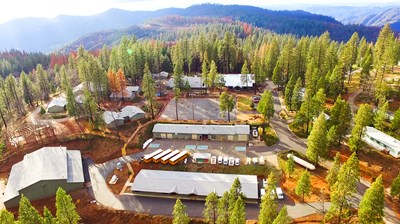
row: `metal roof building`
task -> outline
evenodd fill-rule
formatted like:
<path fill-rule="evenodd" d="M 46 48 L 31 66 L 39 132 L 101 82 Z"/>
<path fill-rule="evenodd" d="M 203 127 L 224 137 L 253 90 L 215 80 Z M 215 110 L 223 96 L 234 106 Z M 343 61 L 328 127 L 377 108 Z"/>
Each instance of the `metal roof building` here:
<path fill-rule="evenodd" d="M 253 175 L 218 174 L 214 173 L 181 172 L 175 171 L 170 171 L 152 170 L 142 169 L 135 178 L 135 179 L 131 188 L 133 192 L 155 193 L 164 194 L 193 195 L 206 197 L 211 192 L 215 191 L 220 198 L 224 193 L 230 189 L 236 177 L 240 180 L 243 192 L 247 199 L 258 199 L 258 185 L 257 176 Z"/>
<path fill-rule="evenodd" d="M 13 207 L 18 205 L 20 199 L 20 195 L 23 194 L 31 200 L 35 200 L 52 196 L 54 196 L 58 188 L 61 187 L 67 191 L 78 189 L 83 187 L 84 180 L 81 153 L 77 150 L 67 150 L 66 147 L 44 147 L 36 151 L 25 155 L 22 161 L 13 165 L 7 184 L 4 196 L 4 203 L 6 207 Z"/>
<path fill-rule="evenodd" d="M 227 87 L 235 88 L 237 87 L 241 88 L 246 87 L 253 87 L 253 86 L 255 82 L 255 75 L 253 74 L 222 74 L 224 85 Z"/>
<path fill-rule="evenodd" d="M 67 102 L 66 98 L 62 97 L 57 97 L 52 100 L 47 107 L 47 112 L 50 113 L 57 113 L 65 111 L 65 108 L 67 104 Z"/>
<path fill-rule="evenodd" d="M 206 140 L 213 139 L 211 140 L 232 141 L 248 141 L 249 136 L 250 132 L 250 125 L 204 125 L 182 124 L 156 124 L 153 129 L 153 134 L 154 138 L 167 138 L 174 139 L 172 138 L 185 139 L 197 139 Z"/>
<path fill-rule="evenodd" d="M 389 154 L 396 158 L 400 158 L 400 141 L 372 127 L 368 126 L 366 128 L 365 135 L 363 136 L 363 140 L 370 145 L 380 150 L 384 150 L 389 152 Z"/>

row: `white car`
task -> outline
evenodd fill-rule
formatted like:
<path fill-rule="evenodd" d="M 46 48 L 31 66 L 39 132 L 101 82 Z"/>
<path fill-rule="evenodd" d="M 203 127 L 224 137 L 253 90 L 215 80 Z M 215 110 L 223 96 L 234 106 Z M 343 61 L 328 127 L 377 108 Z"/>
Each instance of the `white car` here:
<path fill-rule="evenodd" d="M 218 156 L 218 164 L 222 164 L 223 162 L 223 157 L 222 156 Z"/>
<path fill-rule="evenodd" d="M 258 157 L 253 157 L 252 160 L 253 165 L 254 164 L 258 164 Z"/>
<path fill-rule="evenodd" d="M 257 138 L 259 135 L 258 130 L 255 128 L 252 129 L 252 134 L 253 138 Z"/>
<path fill-rule="evenodd" d="M 223 159 L 223 163 L 224 165 L 228 165 L 228 157 L 224 157 Z"/>
<path fill-rule="evenodd" d="M 234 166 L 235 162 L 234 159 L 235 161 L 234 157 L 230 157 L 229 160 L 228 165 L 230 166 Z"/>
<path fill-rule="evenodd" d="M 216 164 L 217 162 L 217 157 L 216 156 L 212 156 L 211 159 L 211 164 Z"/>
<path fill-rule="evenodd" d="M 284 198 L 284 195 L 282 190 L 281 187 L 277 187 L 276 190 L 277 198 L 281 200 L 285 199 Z"/>
<path fill-rule="evenodd" d="M 239 158 L 235 158 L 235 165 L 238 166 L 240 165 L 240 159 Z"/>

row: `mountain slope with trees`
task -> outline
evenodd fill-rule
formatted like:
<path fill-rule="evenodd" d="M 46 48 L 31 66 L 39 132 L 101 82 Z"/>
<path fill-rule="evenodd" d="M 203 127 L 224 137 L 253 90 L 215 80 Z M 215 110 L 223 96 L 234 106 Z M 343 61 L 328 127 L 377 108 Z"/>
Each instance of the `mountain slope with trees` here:
<path fill-rule="evenodd" d="M 129 11 L 117 9 L 111 9 L 103 13 L 92 16 L 59 16 L 52 19 L 36 18 L 17 19 L 0 25 L 0 32 L 7 35 L 0 36 L 0 49 L 9 49 L 14 48 L 29 51 L 37 51 L 48 52 L 60 47 L 64 44 L 89 33 L 112 29 L 120 29 L 139 24 L 151 19 L 174 15 L 190 17 L 227 17 L 233 20 L 244 22 L 282 34 L 286 34 L 290 33 L 299 36 L 307 35 L 310 36 L 318 36 L 327 31 L 331 33 L 331 38 L 338 41 L 347 41 L 353 32 L 357 32 L 369 41 L 374 41 L 378 35 L 379 29 L 372 27 L 368 27 L 357 25 L 344 25 L 330 17 L 312 14 L 304 11 L 274 11 L 251 6 L 227 5 L 203 4 L 189 7 L 185 9 L 171 8 L 154 11 Z M 140 36 L 137 32 L 136 35 Z"/>

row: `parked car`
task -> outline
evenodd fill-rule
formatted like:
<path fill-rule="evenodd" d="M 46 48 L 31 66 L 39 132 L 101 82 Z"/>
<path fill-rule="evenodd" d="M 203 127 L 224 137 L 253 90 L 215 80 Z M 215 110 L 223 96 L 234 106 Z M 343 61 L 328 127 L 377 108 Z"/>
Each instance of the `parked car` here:
<path fill-rule="evenodd" d="M 260 96 L 256 95 L 254 96 L 252 96 L 252 103 L 259 103 L 259 102 L 261 98 Z"/>
<path fill-rule="evenodd" d="M 253 138 L 257 138 L 259 135 L 257 128 L 258 127 L 253 127 L 252 129 L 252 133 L 251 131 Z"/>
<path fill-rule="evenodd" d="M 224 157 L 223 159 L 223 163 L 224 165 L 228 165 L 228 157 Z"/>
<path fill-rule="evenodd" d="M 235 161 L 234 157 L 230 157 L 229 160 L 228 165 L 230 166 L 234 166 L 235 162 L 234 159 Z"/>
<path fill-rule="evenodd" d="M 235 158 L 235 165 L 238 166 L 240 165 L 240 159 L 239 158 Z"/>
<path fill-rule="evenodd" d="M 222 156 L 218 156 L 218 164 L 222 164 L 223 162 L 223 157 Z"/>
<path fill-rule="evenodd" d="M 278 199 L 283 200 L 284 199 L 284 195 L 281 187 L 277 187 L 276 190 L 277 197 Z"/>
<path fill-rule="evenodd" d="M 217 157 L 216 156 L 212 156 L 211 159 L 211 164 L 216 164 L 217 162 Z"/>

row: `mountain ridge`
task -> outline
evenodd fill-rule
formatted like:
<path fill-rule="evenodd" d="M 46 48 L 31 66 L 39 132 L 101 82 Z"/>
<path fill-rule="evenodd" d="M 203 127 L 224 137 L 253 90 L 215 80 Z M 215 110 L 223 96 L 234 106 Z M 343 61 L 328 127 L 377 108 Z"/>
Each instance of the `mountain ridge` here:
<path fill-rule="evenodd" d="M 195 5 L 185 8 L 167 8 L 154 11 L 131 11 L 113 8 L 102 13 L 90 16 L 75 16 L 61 15 L 51 19 L 41 18 L 20 19 L 11 21 L 0 25 L 0 33 L 5 34 L 0 36 L 0 49 L 9 49 L 14 48 L 32 52 L 33 51 L 50 52 L 69 42 L 91 33 L 105 30 L 126 28 L 135 25 L 141 24 L 150 19 L 171 15 L 178 15 L 192 17 L 199 16 L 222 17 L 228 17 L 279 33 L 289 33 L 300 36 L 305 35 L 316 36 L 328 30 L 331 34 L 333 39 L 340 41 L 344 41 L 348 39 L 354 31 L 358 31 L 361 35 L 367 35 L 367 39 L 374 40 L 378 33 L 378 29 L 369 27 L 357 26 L 346 26 L 331 17 L 313 14 L 305 11 L 299 10 L 293 11 L 285 10 L 275 11 L 252 6 L 227 5 L 209 4 L 203 4 L 199 5 Z"/>

